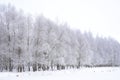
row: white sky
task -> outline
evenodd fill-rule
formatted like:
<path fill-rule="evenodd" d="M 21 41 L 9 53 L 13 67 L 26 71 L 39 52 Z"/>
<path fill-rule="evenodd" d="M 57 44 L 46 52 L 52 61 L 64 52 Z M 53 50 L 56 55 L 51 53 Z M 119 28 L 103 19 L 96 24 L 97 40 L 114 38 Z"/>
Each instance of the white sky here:
<path fill-rule="evenodd" d="M 114 38 L 120 42 L 120 7 L 120 0 L 0 0 L 0 3 L 4 3 L 5 4 L 10 3 L 14 5 L 18 8 L 20 8 L 27 12 L 31 13 L 35 15 L 40 14 L 42 14 L 48 18 L 53 19 L 51 20 L 55 20 L 57 19 L 61 22 L 67 22 L 71 27 L 71 28 L 75 29 L 79 29 L 83 32 L 84 31 L 91 31 L 94 35 L 107 36 L 105 37 L 110 36 Z"/>

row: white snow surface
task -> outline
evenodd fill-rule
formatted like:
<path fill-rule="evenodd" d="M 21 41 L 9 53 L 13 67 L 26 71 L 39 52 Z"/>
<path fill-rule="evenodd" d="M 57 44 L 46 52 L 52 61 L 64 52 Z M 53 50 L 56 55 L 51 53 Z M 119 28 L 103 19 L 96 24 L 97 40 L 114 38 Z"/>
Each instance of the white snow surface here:
<path fill-rule="evenodd" d="M 120 68 L 118 67 L 113 68 L 109 67 L 110 68 L 106 67 L 105 68 L 101 67 L 103 68 L 88 68 L 72 69 L 63 70 L 57 71 L 59 70 L 53 71 L 47 71 L 31 72 L 24 72 L 20 73 L 14 72 L 0 72 L 0 80 L 120 80 Z"/>

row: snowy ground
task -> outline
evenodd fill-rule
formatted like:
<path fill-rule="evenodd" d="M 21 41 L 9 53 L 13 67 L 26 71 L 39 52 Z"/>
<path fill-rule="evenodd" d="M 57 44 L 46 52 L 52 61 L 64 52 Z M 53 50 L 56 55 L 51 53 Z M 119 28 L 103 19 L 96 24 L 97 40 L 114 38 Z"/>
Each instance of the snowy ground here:
<path fill-rule="evenodd" d="M 71 69 L 67 70 L 55 71 L 48 71 L 32 72 L 25 72 L 21 73 L 13 72 L 1 72 L 0 75 L 0 80 L 120 80 L 120 68 L 83 68 L 79 69 Z"/>

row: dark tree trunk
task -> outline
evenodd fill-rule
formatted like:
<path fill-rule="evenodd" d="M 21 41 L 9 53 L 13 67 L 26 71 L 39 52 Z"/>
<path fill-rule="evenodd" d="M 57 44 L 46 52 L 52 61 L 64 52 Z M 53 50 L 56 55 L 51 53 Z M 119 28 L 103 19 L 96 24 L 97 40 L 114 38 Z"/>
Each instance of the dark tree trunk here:
<path fill-rule="evenodd" d="M 24 71 L 23 70 L 23 66 L 22 65 L 18 65 L 17 71 L 20 72 Z"/>
<path fill-rule="evenodd" d="M 64 67 L 62 64 L 61 69 L 65 69 L 65 65 Z"/>
<path fill-rule="evenodd" d="M 8 71 L 8 65 L 5 65 L 4 69 L 7 71 Z"/>
<path fill-rule="evenodd" d="M 79 60 L 77 68 L 80 68 L 80 62 Z"/>
<path fill-rule="evenodd" d="M 13 71 L 13 67 L 11 58 L 9 58 L 9 71 L 12 72 Z"/>
<path fill-rule="evenodd" d="M 24 65 L 22 65 L 22 71 L 25 72 Z"/>
<path fill-rule="evenodd" d="M 33 72 L 37 71 L 37 65 L 35 64 L 33 64 Z"/>
<path fill-rule="evenodd" d="M 38 64 L 38 71 L 42 70 L 41 69 L 41 64 Z"/>
<path fill-rule="evenodd" d="M 45 71 L 46 69 L 45 65 L 42 65 L 42 70 Z"/>
<path fill-rule="evenodd" d="M 57 64 L 57 70 L 60 70 L 60 66 L 61 65 Z"/>

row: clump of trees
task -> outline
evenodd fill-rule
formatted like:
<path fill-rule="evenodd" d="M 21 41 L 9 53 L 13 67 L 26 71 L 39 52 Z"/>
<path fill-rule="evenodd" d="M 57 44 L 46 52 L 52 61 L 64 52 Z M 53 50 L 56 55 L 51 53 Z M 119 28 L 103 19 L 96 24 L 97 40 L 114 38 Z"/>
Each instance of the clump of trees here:
<path fill-rule="evenodd" d="M 58 70 L 70 68 L 78 68 L 82 66 L 90 67 L 101 66 L 119 66 L 120 64 L 120 44 L 115 40 L 111 38 L 105 38 L 99 37 L 93 38 L 92 34 L 89 32 L 82 34 L 79 30 L 77 31 L 71 30 L 67 24 L 58 24 L 48 19 L 43 16 L 38 16 L 34 18 L 28 15 L 26 15 L 21 11 L 17 11 L 14 6 L 8 5 L 0 5 L 0 71 L 16 71 L 20 72 L 27 71 L 32 71 L 49 70 L 53 70 L 57 69 Z"/>

